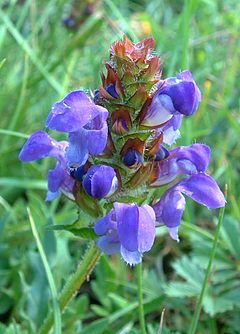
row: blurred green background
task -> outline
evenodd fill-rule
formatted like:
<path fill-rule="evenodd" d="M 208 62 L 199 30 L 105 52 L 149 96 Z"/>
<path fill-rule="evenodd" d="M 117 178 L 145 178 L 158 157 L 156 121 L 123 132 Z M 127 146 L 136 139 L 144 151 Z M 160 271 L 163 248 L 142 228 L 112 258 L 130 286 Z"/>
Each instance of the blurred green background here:
<path fill-rule="evenodd" d="M 120 0 L 77 1 L 35 0 L 0 0 L 0 212 L 0 333 L 36 333 L 51 303 L 48 281 L 31 230 L 25 206 L 30 207 L 54 277 L 56 286 L 59 291 L 84 254 L 87 243 L 67 232 L 53 232 L 46 229 L 48 225 L 72 223 L 77 217 L 77 209 L 63 198 L 50 204 L 45 204 L 46 179 L 47 169 L 54 162 L 50 159 L 29 164 L 18 162 L 18 154 L 28 135 L 35 130 L 44 128 L 45 119 L 53 103 L 71 90 L 85 87 L 90 92 L 98 86 L 111 43 L 122 37 L 124 32 L 135 42 L 152 35 L 156 40 L 156 53 L 161 56 L 163 77 L 172 76 L 187 68 L 191 70 L 203 94 L 203 99 L 200 109 L 194 117 L 184 120 L 178 144 L 188 145 L 195 142 L 206 143 L 212 147 L 212 159 L 209 171 L 223 189 L 228 184 L 228 201 L 218 247 L 198 328 L 198 333 L 239 333 L 240 323 L 240 205 L 240 152 L 239 148 L 240 126 L 239 102 L 240 16 L 240 2 L 236 0 L 217 1 L 213 0 Z M 143 291 L 148 334 L 158 333 L 161 313 L 165 309 L 162 333 L 187 333 L 201 288 L 214 236 L 217 214 L 189 201 L 180 232 L 181 243 L 173 242 L 164 230 L 159 233 L 153 249 L 144 258 Z M 113 334 L 118 333 L 140 333 L 137 310 L 137 291 L 135 270 L 126 266 L 118 255 L 111 258 L 103 256 L 91 277 L 84 285 L 63 316 L 63 333 Z"/>

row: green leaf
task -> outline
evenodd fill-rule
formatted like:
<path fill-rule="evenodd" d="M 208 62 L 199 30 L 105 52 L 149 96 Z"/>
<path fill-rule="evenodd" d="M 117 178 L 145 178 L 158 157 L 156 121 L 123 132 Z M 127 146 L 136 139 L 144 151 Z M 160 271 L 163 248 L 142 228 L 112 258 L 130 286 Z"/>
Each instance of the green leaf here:
<path fill-rule="evenodd" d="M 104 307 L 97 305 L 92 304 L 91 307 L 91 308 L 95 314 L 96 314 L 101 317 L 106 317 L 110 314 L 109 313 Z"/>
<path fill-rule="evenodd" d="M 213 316 L 218 313 L 222 313 L 233 309 L 234 307 L 234 303 L 230 300 L 223 297 L 215 297 L 207 295 L 208 296 L 205 296 L 203 303 L 204 311 L 212 316 Z"/>
<path fill-rule="evenodd" d="M 172 265 L 175 270 L 181 277 L 186 279 L 189 283 L 198 288 L 202 283 L 204 275 L 200 267 L 192 261 L 186 255 Z"/>
<path fill-rule="evenodd" d="M 167 295 L 171 297 L 176 297 L 180 298 L 187 297 L 192 297 L 198 295 L 200 291 L 200 286 L 199 284 L 199 288 L 195 287 L 188 283 L 178 282 L 173 282 L 168 285 L 165 291 Z"/>
<path fill-rule="evenodd" d="M 81 334 L 97 334 L 104 333 L 104 332 L 107 328 L 109 326 L 109 322 L 108 319 L 101 319 L 99 320 L 98 320 L 85 327 L 85 328 L 81 330 Z"/>
<path fill-rule="evenodd" d="M 120 296 L 115 293 L 109 293 L 109 298 L 111 298 L 118 307 L 123 308 L 127 306 L 128 305 L 128 301 L 124 298 Z"/>
<path fill-rule="evenodd" d="M 75 226 L 78 224 L 74 223 L 70 225 L 56 225 L 48 226 L 47 229 L 50 230 L 63 230 L 68 231 L 72 233 L 76 236 L 85 239 L 89 239 L 94 240 L 98 237 L 97 236 L 95 233 L 93 228 L 87 227 L 83 227 L 79 228 Z"/>

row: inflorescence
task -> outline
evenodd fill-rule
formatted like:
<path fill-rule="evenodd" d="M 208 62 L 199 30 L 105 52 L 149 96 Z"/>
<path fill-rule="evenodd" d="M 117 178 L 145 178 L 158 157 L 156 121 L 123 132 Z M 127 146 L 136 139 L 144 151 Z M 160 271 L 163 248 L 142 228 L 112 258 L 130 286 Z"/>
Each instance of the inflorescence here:
<path fill-rule="evenodd" d="M 180 128 L 183 118 L 193 115 L 197 111 L 201 98 L 201 93 L 190 72 L 186 70 L 176 76 L 165 79 L 161 79 L 160 58 L 153 53 L 155 45 L 153 37 L 134 44 L 125 35 L 123 40 L 113 44 L 110 50 L 110 59 L 105 63 L 107 74 L 102 74 L 102 85 L 94 93 L 94 98 L 89 97 L 84 91 L 78 90 L 71 92 L 62 100 L 54 104 L 46 120 L 46 128 L 68 134 L 68 141 L 57 141 L 41 130 L 32 134 L 20 152 L 20 159 L 25 162 L 29 162 L 50 156 L 57 160 L 56 167 L 48 171 L 48 189 L 46 200 L 51 202 L 62 193 L 68 198 L 74 201 L 84 210 L 94 216 L 100 216 L 95 207 L 101 207 L 107 214 L 99 218 L 93 229 L 98 237 L 98 246 L 107 254 L 119 253 L 127 263 L 134 265 L 141 262 L 143 253 L 150 250 L 154 242 L 157 226 L 166 225 L 171 237 L 178 241 L 178 230 L 186 203 L 184 195 L 209 208 L 215 209 L 225 205 L 224 196 L 213 178 L 206 173 L 211 157 L 211 151 L 207 145 L 198 143 L 186 146 L 171 147 L 180 136 Z"/>

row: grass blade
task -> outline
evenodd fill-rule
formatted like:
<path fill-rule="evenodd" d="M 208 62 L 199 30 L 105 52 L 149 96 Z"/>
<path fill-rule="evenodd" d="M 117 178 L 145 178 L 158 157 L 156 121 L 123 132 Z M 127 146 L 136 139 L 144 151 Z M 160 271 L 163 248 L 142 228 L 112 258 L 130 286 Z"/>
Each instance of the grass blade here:
<path fill-rule="evenodd" d="M 23 138 L 28 139 L 29 137 L 29 135 L 24 134 L 20 132 L 12 131 L 13 130 L 0 129 L 0 134 L 12 136 Z"/>
<path fill-rule="evenodd" d="M 12 187 L 16 188 L 33 189 L 47 190 L 47 181 L 39 180 L 20 179 L 16 178 L 7 177 L 4 177 L 0 178 L 0 186 Z"/>
<path fill-rule="evenodd" d="M 54 90 L 60 95 L 62 94 L 62 88 L 61 86 L 55 79 L 46 69 L 43 65 L 38 57 L 34 51 L 30 46 L 26 40 L 24 39 L 7 15 L 0 9 L 0 16 L 4 23 L 7 28 L 16 41 L 19 45 L 28 55 L 32 62 L 37 68 L 42 75 Z"/>
<path fill-rule="evenodd" d="M 204 297 L 207 291 L 209 279 L 211 272 L 212 267 L 216 252 L 217 248 L 220 231 L 222 224 L 225 208 L 226 207 L 224 207 L 220 209 L 220 210 L 218 222 L 214 238 L 213 246 L 211 251 L 207 268 L 200 295 L 194 314 L 190 328 L 188 332 L 190 334 L 195 334 L 196 332 L 197 327 L 201 311 L 203 300 Z"/>
<path fill-rule="evenodd" d="M 48 263 L 46 255 L 39 237 L 34 221 L 29 208 L 27 208 L 30 223 L 33 235 L 35 239 L 39 253 L 43 263 L 44 269 L 45 269 L 52 297 L 53 308 L 54 320 L 54 333 L 57 334 L 61 334 L 61 315 L 60 308 L 58 300 L 57 292 L 52 273 Z"/>

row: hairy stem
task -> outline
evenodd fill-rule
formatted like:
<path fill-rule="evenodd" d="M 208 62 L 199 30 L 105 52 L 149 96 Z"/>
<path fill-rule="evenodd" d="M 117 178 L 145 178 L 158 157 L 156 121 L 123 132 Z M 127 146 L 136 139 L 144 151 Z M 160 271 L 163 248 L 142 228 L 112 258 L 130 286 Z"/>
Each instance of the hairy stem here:
<path fill-rule="evenodd" d="M 101 252 L 94 242 L 90 247 L 86 253 L 83 260 L 79 265 L 76 271 L 70 278 L 63 289 L 60 295 L 59 300 L 60 309 L 63 314 L 65 308 L 80 288 L 84 282 L 89 276 L 94 268 L 99 259 L 101 255 Z M 38 334 L 48 334 L 51 329 L 53 325 L 54 318 L 53 317 L 53 313 L 50 311 L 47 316 Z"/>

